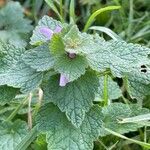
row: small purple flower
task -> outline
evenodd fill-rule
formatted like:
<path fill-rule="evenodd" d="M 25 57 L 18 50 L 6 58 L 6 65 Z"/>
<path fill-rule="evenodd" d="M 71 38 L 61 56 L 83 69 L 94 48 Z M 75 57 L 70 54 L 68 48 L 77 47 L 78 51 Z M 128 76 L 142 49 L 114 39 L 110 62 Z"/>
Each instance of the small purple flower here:
<path fill-rule="evenodd" d="M 67 86 L 65 85 L 69 82 L 67 77 L 63 74 L 61 74 L 60 77 L 59 85 L 62 87 Z"/>
<path fill-rule="evenodd" d="M 46 27 L 42 27 L 41 26 L 40 31 L 47 39 L 51 39 L 54 33 L 52 30 Z"/>
<path fill-rule="evenodd" d="M 62 28 L 60 26 L 56 26 L 55 31 L 54 29 L 54 33 L 58 33 L 61 32 Z"/>
<path fill-rule="evenodd" d="M 69 58 L 73 59 L 74 58 L 76 57 L 76 54 L 74 53 L 68 53 Z"/>
<path fill-rule="evenodd" d="M 54 33 L 58 33 L 61 32 L 62 28 L 60 26 L 56 26 L 55 30 L 53 32 L 50 28 L 46 27 L 42 27 L 39 29 L 40 33 L 42 33 L 48 40 L 51 39 Z"/>

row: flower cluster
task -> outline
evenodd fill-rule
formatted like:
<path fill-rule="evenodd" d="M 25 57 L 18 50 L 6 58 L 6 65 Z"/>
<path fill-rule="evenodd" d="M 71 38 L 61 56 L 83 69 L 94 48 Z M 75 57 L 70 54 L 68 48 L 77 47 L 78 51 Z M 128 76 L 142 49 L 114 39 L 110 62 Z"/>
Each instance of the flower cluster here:
<path fill-rule="evenodd" d="M 41 33 L 48 39 L 46 40 L 50 40 L 54 34 L 59 33 L 63 30 L 62 29 L 60 26 L 56 26 L 55 30 L 54 31 L 47 27 L 42 27 L 39 29 L 40 33 Z M 68 77 L 63 74 L 60 74 L 60 78 L 59 85 L 63 87 L 63 86 L 67 86 L 66 85 L 69 81 Z M 76 54 L 74 53 L 68 53 L 68 57 L 72 59 L 76 57 Z"/>

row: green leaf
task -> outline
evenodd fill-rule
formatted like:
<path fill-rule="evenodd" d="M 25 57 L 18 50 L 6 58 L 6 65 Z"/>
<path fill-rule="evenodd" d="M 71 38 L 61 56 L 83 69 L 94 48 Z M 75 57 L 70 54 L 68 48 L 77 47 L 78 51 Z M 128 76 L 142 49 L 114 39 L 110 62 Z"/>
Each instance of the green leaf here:
<path fill-rule="evenodd" d="M 22 141 L 29 132 L 27 125 L 24 121 L 23 121 L 18 120 L 13 123 L 9 122 L 4 122 L 0 124 L 0 149 L 3 150 L 16 150 L 17 145 Z"/>
<path fill-rule="evenodd" d="M 59 72 L 59 73 L 63 74 L 67 77 L 69 81 L 73 81 L 77 79 L 82 75 L 85 74 L 85 70 L 88 66 L 88 63 L 85 57 L 80 55 L 76 55 L 75 58 L 69 58 L 69 54 L 68 54 L 66 49 L 68 49 L 66 45 L 65 47 L 62 39 L 60 35 L 54 35 L 51 41 L 50 46 L 50 51 L 54 58 L 54 67 L 55 71 Z M 68 40 L 73 40 L 75 43 L 76 35 L 71 33 L 72 30 L 74 34 L 74 30 L 71 29 L 70 32 L 69 31 L 67 35 L 66 33 L 65 40 L 66 40 L 70 43 Z M 72 51 L 68 51 L 72 53 L 74 50 L 71 52 Z M 75 29 L 77 29 L 76 27 Z"/>
<path fill-rule="evenodd" d="M 47 45 L 44 45 L 37 47 L 26 52 L 23 57 L 24 62 L 28 65 L 34 69 L 36 69 L 38 71 L 43 71 L 47 70 L 52 69 L 53 65 L 54 65 L 54 61 L 50 53 L 49 49 Z"/>
<path fill-rule="evenodd" d="M 44 97 L 45 100 L 50 101 L 57 105 L 60 109 L 62 112 L 66 112 L 66 114 L 69 120 L 77 127 L 79 127 L 84 119 L 85 115 L 85 113 L 89 111 L 89 110 L 92 105 L 92 101 L 93 101 L 95 97 L 95 93 L 97 92 L 98 86 L 98 78 L 97 78 L 95 73 L 91 72 L 86 72 L 86 74 L 82 76 L 77 80 L 73 82 L 69 83 L 64 87 L 60 87 L 59 84 L 59 76 L 55 76 L 51 77 L 49 81 L 43 85 Z"/>
<path fill-rule="evenodd" d="M 147 55 L 150 53 L 150 49 L 143 46 L 141 46 L 137 44 L 127 44 L 126 42 L 122 41 L 109 41 L 107 42 L 102 42 L 97 45 L 97 49 L 96 47 L 90 51 L 87 55 L 87 57 L 90 67 L 95 70 L 99 71 L 103 71 L 107 68 L 110 68 L 114 76 L 120 77 L 125 76 L 125 74 L 129 72 L 130 73 L 135 72 L 135 68 L 140 65 L 144 65 L 146 61 L 148 61 Z"/>
<path fill-rule="evenodd" d="M 30 131 L 23 139 L 17 146 L 15 150 L 27 150 L 27 149 L 32 142 L 34 141 L 37 136 L 38 133 L 37 128 L 38 127 L 34 127 L 34 128 L 30 130 Z"/>
<path fill-rule="evenodd" d="M 9 86 L 11 86 L 17 88 L 21 88 L 21 92 L 25 93 L 28 92 L 32 91 L 33 90 L 38 87 L 41 82 L 42 78 L 42 74 L 43 75 L 41 72 L 37 72 L 28 66 L 26 65 L 21 61 L 20 61 L 15 65 L 17 66 L 12 67 L 10 70 L 0 74 L 0 85 L 5 85 L 5 84 Z"/>
<path fill-rule="evenodd" d="M 25 39 L 23 36 L 24 34 L 26 37 L 27 33 L 28 33 L 32 30 L 31 21 L 28 21 L 30 20 L 24 18 L 24 10 L 21 5 L 17 2 L 11 2 L 13 1 L 9 2 L 4 7 L 0 9 L 0 30 L 0 40 L 5 41 L 9 41 L 10 43 L 14 43 L 19 46 L 25 45 L 26 44 Z"/>
<path fill-rule="evenodd" d="M 37 137 L 36 142 L 35 140 L 33 147 L 32 145 L 33 149 L 40 150 L 47 150 L 46 136 L 47 135 L 43 134 L 45 135 L 41 134 Z"/>
<path fill-rule="evenodd" d="M 53 19 L 54 18 L 52 18 L 48 16 L 44 16 L 39 22 L 37 27 L 36 25 L 35 31 L 34 29 L 33 34 L 31 38 L 30 44 L 35 45 L 36 45 L 46 42 L 48 39 L 40 32 L 40 28 L 43 27 L 47 27 L 53 31 L 54 31 L 57 26 L 63 27 L 62 26 L 61 22 L 58 21 Z"/>
<path fill-rule="evenodd" d="M 3 43 L 1 43 L 0 48 L 5 54 L 5 56 L 1 58 L 0 59 L 1 68 L 0 69 L 0 85 L 6 85 L 11 86 L 17 88 L 21 88 L 21 91 L 24 92 L 29 92 L 39 86 L 40 83 L 42 78 L 42 74 L 41 72 L 37 72 L 33 69 L 26 65 L 22 60 L 22 55 L 25 51 L 25 49 L 16 47 L 12 45 L 8 45 Z"/>
<path fill-rule="evenodd" d="M 126 85 L 127 90 L 132 98 L 137 98 L 138 100 L 142 100 L 145 96 L 150 95 L 150 68 L 146 65 L 141 66 L 143 65 L 139 66 L 137 70 L 129 74 L 128 75 L 126 82 L 127 82 Z M 148 64 L 148 61 L 147 62 Z M 143 67 L 145 68 L 142 68 Z"/>
<path fill-rule="evenodd" d="M 38 125 L 38 130 L 39 130 L 46 133 L 48 146 L 48 150 L 56 150 L 54 149 L 65 150 L 92 150 L 93 148 L 93 141 L 97 139 L 99 134 L 99 128 L 101 128 L 102 121 L 100 119 L 102 115 L 101 112 L 101 108 L 97 106 L 91 108 L 91 109 L 87 114 L 82 124 L 79 128 L 75 128 L 67 119 L 64 113 L 61 112 L 57 107 L 52 104 L 48 104 L 48 105 L 42 107 L 37 117 L 36 116 L 36 121 Z"/>
<path fill-rule="evenodd" d="M 127 105 L 128 104 L 117 103 L 113 103 L 108 106 L 102 108 L 104 109 L 102 111 L 104 116 L 103 123 L 104 121 L 103 127 L 106 128 L 110 129 L 116 132 L 121 134 L 130 132 L 131 131 L 135 131 L 139 128 L 143 126 L 142 124 L 136 123 L 125 123 L 123 124 L 119 122 L 121 121 L 125 118 L 131 117 L 135 117 L 135 116 L 149 113 L 149 110 L 145 108 L 142 108 L 135 104 Z M 102 131 L 104 133 L 100 135 L 105 135 L 109 133 L 103 131 L 103 128 Z"/>
<path fill-rule="evenodd" d="M 0 42 L 0 50 L 2 54 L 3 52 L 3 54 L 0 58 L 0 67 L 1 65 L 0 70 L 0 74 L 7 71 L 13 67 L 16 66 L 17 63 L 21 57 L 21 56 L 25 51 L 25 49 L 23 48 L 19 48 L 13 45 L 7 44 L 3 42 Z"/>
<path fill-rule="evenodd" d="M 83 56 L 78 56 L 78 55 L 74 58 L 73 59 L 69 58 L 70 57 L 66 55 L 68 54 L 63 54 L 65 55 L 61 55 L 54 58 L 54 69 L 60 73 L 65 75 L 70 82 L 75 80 L 79 78 L 81 75 L 85 74 L 86 69 L 88 66 L 88 64 L 86 60 Z"/>
<path fill-rule="evenodd" d="M 108 84 L 107 82 L 108 87 L 107 91 L 108 89 L 108 96 L 109 100 L 117 99 L 122 96 L 122 92 L 117 83 L 112 80 L 110 76 L 108 78 Z M 103 101 L 104 95 L 104 77 L 102 77 L 104 76 L 100 77 L 99 82 L 99 87 L 97 95 L 96 93 L 96 97 L 95 101 Z"/>
<path fill-rule="evenodd" d="M 63 39 L 65 47 L 65 51 L 69 53 L 75 53 L 80 55 L 84 55 L 88 53 L 90 51 L 91 53 L 93 46 L 95 46 L 94 48 L 98 49 L 97 48 L 97 44 L 96 47 L 94 43 L 93 40 L 93 36 L 89 34 L 83 33 L 81 33 L 76 25 L 73 25 L 70 30 L 64 37 Z"/>
<path fill-rule="evenodd" d="M 12 99 L 13 101 L 13 97 L 14 99 L 17 93 L 18 93 L 18 89 L 12 88 L 13 87 L 4 86 L 0 86 L 0 105 L 3 105 L 10 102 Z"/>
<path fill-rule="evenodd" d="M 54 34 L 49 45 L 49 48 L 52 55 L 55 56 L 60 55 L 65 53 L 65 47 L 62 39 L 60 35 L 59 34 L 55 34 L 55 36 Z"/>

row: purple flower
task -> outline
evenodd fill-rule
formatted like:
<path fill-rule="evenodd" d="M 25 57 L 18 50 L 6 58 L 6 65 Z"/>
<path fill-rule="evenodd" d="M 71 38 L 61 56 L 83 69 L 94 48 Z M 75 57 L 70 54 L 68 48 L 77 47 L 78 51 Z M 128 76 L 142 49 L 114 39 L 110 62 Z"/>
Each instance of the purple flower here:
<path fill-rule="evenodd" d="M 58 33 L 61 32 L 62 28 L 60 26 L 56 26 L 55 31 L 54 29 L 54 33 Z"/>
<path fill-rule="evenodd" d="M 51 39 L 53 35 L 54 32 L 50 29 L 46 27 L 42 27 L 41 26 L 40 31 L 47 39 Z"/>
<path fill-rule="evenodd" d="M 68 54 L 69 58 L 71 58 L 72 59 L 76 57 L 76 54 L 74 53 L 70 53 Z"/>
<path fill-rule="evenodd" d="M 42 27 L 39 29 L 40 33 L 42 33 L 48 40 L 51 39 L 54 33 L 57 33 L 61 32 L 62 28 L 60 26 L 56 26 L 55 30 L 54 31 L 47 27 Z"/>
<path fill-rule="evenodd" d="M 63 74 L 62 75 L 61 73 L 60 78 L 59 84 L 61 87 L 66 86 L 67 83 L 69 82 L 67 77 Z"/>

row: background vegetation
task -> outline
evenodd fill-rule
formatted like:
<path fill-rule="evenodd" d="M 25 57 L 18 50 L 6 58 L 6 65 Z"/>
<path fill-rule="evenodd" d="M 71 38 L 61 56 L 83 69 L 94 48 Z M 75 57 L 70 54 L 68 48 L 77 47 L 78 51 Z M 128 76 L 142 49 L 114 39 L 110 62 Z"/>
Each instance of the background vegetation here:
<path fill-rule="evenodd" d="M 94 21 L 93 25 L 102 27 L 100 32 L 99 30 L 99 34 L 106 39 L 111 39 L 106 33 L 108 28 L 117 34 L 123 39 L 128 42 L 138 43 L 146 46 L 150 48 L 150 0 L 75 0 L 75 8 L 76 22 L 81 31 L 82 31 L 90 15 L 97 10 L 104 7 L 112 5 L 117 5 L 121 6 L 121 9 L 113 11 L 108 11 L 101 14 L 97 16 L 95 21 Z M 32 29 L 37 25 L 38 21 L 42 16 L 46 14 L 58 20 L 65 22 L 69 22 L 69 0 L 58 0 L 48 1 L 52 5 L 48 6 L 44 0 L 17 0 L 21 5 L 20 7 L 19 3 L 17 6 L 9 5 L 10 2 L 6 0 L 0 0 L 0 40 L 9 42 L 14 43 L 19 46 L 25 46 L 29 48 L 31 47 L 28 43 L 32 34 Z M 125 140 L 119 137 L 113 135 L 109 135 L 96 141 L 95 144 L 94 150 L 147 150 L 131 141 Z M 9 115 L 21 106 L 20 110 L 13 117 L 13 119 L 20 118 L 26 121 L 27 113 L 27 107 L 25 104 L 24 106 L 20 105 L 20 99 L 25 98 L 22 96 L 18 96 L 15 100 L 8 104 L 1 102 L 0 109 L 0 121 L 12 116 Z M 138 131 L 126 134 L 124 135 L 130 138 L 145 142 L 150 143 L 150 129 L 146 127 L 138 130 Z M 47 150 L 46 145 L 47 146 L 44 135 L 40 135 L 26 150 Z M 136 99 L 132 99 L 124 90 L 124 94 L 121 98 L 113 100 L 116 101 L 128 103 L 136 103 L 137 101 Z M 140 106 L 145 107 L 150 109 L 150 95 L 143 99 L 145 100 L 138 101 Z M 32 103 L 33 107 L 37 106 L 36 102 L 37 96 L 37 90 L 34 94 L 34 99 Z M 121 88 L 123 88 L 123 81 L 119 79 L 114 79 L 117 81 Z M 62 18 L 57 14 L 57 10 L 61 14 Z M 12 91 L 12 96 L 15 91 Z M 25 18 L 23 17 L 25 14 Z"/>

